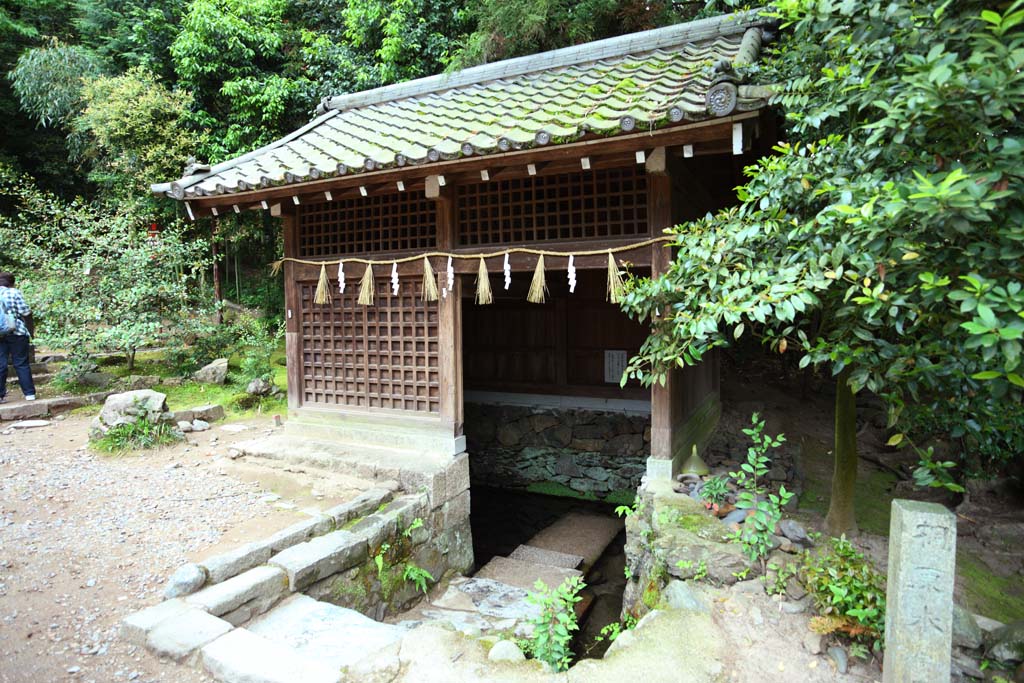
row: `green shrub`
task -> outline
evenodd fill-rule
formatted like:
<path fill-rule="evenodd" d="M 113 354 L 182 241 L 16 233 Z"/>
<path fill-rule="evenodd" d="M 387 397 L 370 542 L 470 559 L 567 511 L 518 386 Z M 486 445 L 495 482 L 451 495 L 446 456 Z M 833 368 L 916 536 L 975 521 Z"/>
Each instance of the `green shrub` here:
<path fill-rule="evenodd" d="M 526 648 L 533 657 L 548 664 L 556 671 L 565 671 L 571 663 L 572 653 L 570 646 L 573 638 L 573 632 L 578 629 L 577 619 L 574 608 L 575 604 L 581 600 L 579 593 L 585 586 L 580 576 L 573 576 L 564 580 L 560 586 L 550 590 L 540 579 L 535 585 L 536 592 L 529 592 L 526 599 L 528 603 L 537 606 L 541 612 L 530 620 L 534 627 L 533 633 L 526 644 Z"/>
<path fill-rule="evenodd" d="M 747 461 L 742 464 L 739 471 L 729 474 L 738 484 L 737 508 L 753 510 L 754 514 L 748 516 L 739 531 L 735 532 L 733 538 L 742 544 L 745 555 L 752 562 L 760 561 L 763 565 L 772 547 L 772 535 L 782 516 L 781 510 L 794 495 L 781 486 L 778 494 L 767 493 L 758 480 L 769 472 L 768 449 L 780 446 L 786 440 L 781 434 L 774 438 L 763 434 L 765 423 L 755 412 L 752 416 L 752 427 L 742 431 L 752 438 L 753 444 L 748 450 Z"/>
<path fill-rule="evenodd" d="M 724 502 L 728 491 L 728 481 L 726 477 L 718 476 L 708 479 L 700 490 L 700 495 L 703 500 L 713 504 L 720 504 Z"/>
<path fill-rule="evenodd" d="M 92 445 L 98 450 L 109 453 L 118 454 L 131 450 L 149 449 L 174 443 L 182 439 L 181 435 L 170 423 L 164 422 L 153 424 L 143 418 L 134 423 L 120 425 L 112 428 L 102 437 L 93 441 Z"/>
<path fill-rule="evenodd" d="M 858 641 L 871 643 L 876 650 L 880 649 L 884 632 L 886 602 L 884 576 L 843 536 L 831 539 L 831 549 L 818 555 L 806 554 L 801 571 L 801 577 L 821 616 L 815 623 L 819 632 L 841 632 Z"/>

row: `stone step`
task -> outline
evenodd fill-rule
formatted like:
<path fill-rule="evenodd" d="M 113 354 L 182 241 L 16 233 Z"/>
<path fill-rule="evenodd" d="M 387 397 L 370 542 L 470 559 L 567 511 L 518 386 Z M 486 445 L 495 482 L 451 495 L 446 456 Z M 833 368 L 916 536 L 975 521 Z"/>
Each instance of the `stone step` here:
<path fill-rule="evenodd" d="M 576 512 L 572 512 L 562 517 L 554 523 L 542 530 L 529 540 L 526 545 L 545 550 L 584 557 L 580 569 L 586 574 L 594 565 L 608 546 L 623 529 L 625 525 L 621 519 L 604 515 Z"/>
<path fill-rule="evenodd" d="M 272 638 L 263 637 L 243 628 L 237 628 L 202 648 L 200 656 L 203 668 L 216 679 L 226 683 L 340 683 L 343 672 L 324 663 L 311 660 L 295 649 Z"/>
<path fill-rule="evenodd" d="M 285 432 L 304 438 L 359 446 L 370 445 L 423 453 L 450 456 L 465 451 L 465 436 L 453 437 L 450 427 L 435 419 L 412 417 L 395 418 L 390 416 L 362 415 L 343 415 L 312 409 L 301 409 L 291 414 L 285 428 Z"/>
<path fill-rule="evenodd" d="M 11 400 L 15 397 L 8 396 L 8 403 L 0 405 L 0 421 L 21 420 L 45 416 L 63 410 L 68 410 L 87 405 L 101 403 L 110 395 L 117 392 L 109 391 L 105 391 L 91 394 L 41 399 L 31 402 L 27 402 L 23 400 Z"/>
<path fill-rule="evenodd" d="M 48 383 L 53 378 L 54 373 L 38 373 L 33 372 L 33 381 L 37 386 Z M 18 380 L 16 372 L 13 367 L 8 367 L 8 376 L 7 381 L 8 385 L 16 384 Z"/>
<path fill-rule="evenodd" d="M 352 665 L 401 640 L 406 631 L 400 627 L 375 621 L 356 611 L 315 600 L 300 593 L 290 597 L 245 627 L 254 634 L 288 647 L 307 661 L 317 661 L 333 671 Z"/>
<path fill-rule="evenodd" d="M 507 557 L 511 559 L 569 569 L 578 569 L 585 559 L 581 556 L 568 554 L 552 550 L 540 548 L 529 545 L 520 545 Z"/>
<path fill-rule="evenodd" d="M 560 585 L 564 580 L 573 576 L 582 576 L 582 571 L 529 562 L 499 556 L 493 558 L 475 574 L 474 578 L 491 580 L 529 591 L 534 591 L 537 580 L 543 581 L 549 588 L 554 588 Z"/>

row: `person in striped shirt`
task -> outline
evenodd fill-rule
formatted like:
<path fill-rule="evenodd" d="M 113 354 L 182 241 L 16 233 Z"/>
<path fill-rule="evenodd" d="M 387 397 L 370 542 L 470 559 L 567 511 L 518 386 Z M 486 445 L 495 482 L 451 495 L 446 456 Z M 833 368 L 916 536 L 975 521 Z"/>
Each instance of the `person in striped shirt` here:
<path fill-rule="evenodd" d="M 15 328 L 13 332 L 0 337 L 0 403 L 4 402 L 6 397 L 8 366 L 8 355 L 17 374 L 19 385 L 26 400 L 35 401 L 35 388 L 29 363 L 30 340 L 34 325 L 32 313 L 21 292 L 14 288 L 15 278 L 13 274 L 8 272 L 0 272 L 0 310 L 15 315 Z"/>

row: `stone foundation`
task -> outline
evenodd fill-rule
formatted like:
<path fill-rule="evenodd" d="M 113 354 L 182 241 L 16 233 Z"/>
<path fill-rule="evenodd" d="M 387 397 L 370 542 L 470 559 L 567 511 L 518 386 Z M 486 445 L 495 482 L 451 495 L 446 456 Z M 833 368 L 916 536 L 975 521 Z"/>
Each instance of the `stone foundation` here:
<path fill-rule="evenodd" d="M 650 452 L 650 415 L 629 415 L 621 413 L 578 409 L 558 409 L 482 404 L 465 404 L 467 448 L 470 454 L 471 479 L 475 485 L 630 503 L 645 471 L 647 458 Z"/>

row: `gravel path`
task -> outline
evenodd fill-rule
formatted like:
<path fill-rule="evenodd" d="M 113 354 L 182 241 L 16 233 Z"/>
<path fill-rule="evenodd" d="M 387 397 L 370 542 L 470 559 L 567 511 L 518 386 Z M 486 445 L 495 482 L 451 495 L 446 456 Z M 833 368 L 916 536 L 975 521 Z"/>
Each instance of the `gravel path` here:
<path fill-rule="evenodd" d="M 102 683 L 164 681 L 191 683 L 210 680 L 195 670 L 159 661 L 143 650 L 129 645 L 118 638 L 119 622 L 125 615 L 159 601 L 166 576 L 184 562 L 207 555 L 220 543 L 231 547 L 249 535 L 268 533 L 293 521 L 295 513 L 286 513 L 269 505 L 259 482 L 242 482 L 224 474 L 215 455 L 225 447 L 207 435 L 192 444 L 141 456 L 117 457 L 98 455 L 78 447 L 85 443 L 88 418 L 71 418 L 48 427 L 5 435 L 0 442 L 0 683 L 20 683 L 69 680 Z"/>

